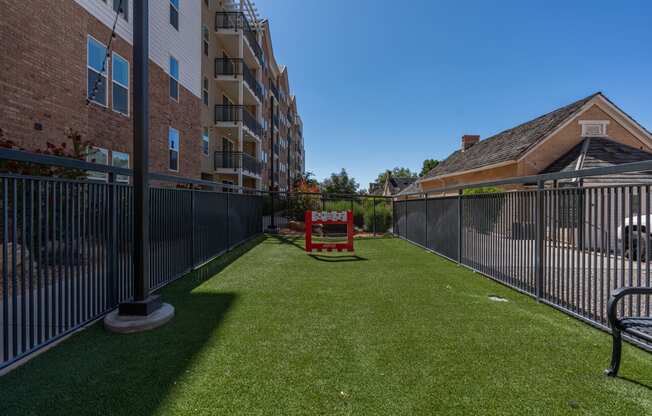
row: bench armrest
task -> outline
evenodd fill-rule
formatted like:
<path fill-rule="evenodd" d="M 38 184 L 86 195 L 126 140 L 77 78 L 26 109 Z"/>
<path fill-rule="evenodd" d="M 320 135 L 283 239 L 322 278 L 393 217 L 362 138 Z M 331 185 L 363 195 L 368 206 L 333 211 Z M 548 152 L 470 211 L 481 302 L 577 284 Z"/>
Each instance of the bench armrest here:
<path fill-rule="evenodd" d="M 611 294 L 608 302 L 607 309 L 608 320 L 611 328 L 616 328 L 617 322 L 617 308 L 618 302 L 622 299 L 627 296 L 639 294 L 648 295 L 652 295 L 652 287 L 625 287 L 614 290 Z"/>

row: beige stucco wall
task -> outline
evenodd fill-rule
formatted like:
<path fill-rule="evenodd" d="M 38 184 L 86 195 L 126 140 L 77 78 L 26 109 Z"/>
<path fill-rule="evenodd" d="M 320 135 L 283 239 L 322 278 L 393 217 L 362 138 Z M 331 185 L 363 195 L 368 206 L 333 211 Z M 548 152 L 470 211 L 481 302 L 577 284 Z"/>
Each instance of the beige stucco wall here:
<path fill-rule="evenodd" d="M 508 165 L 469 173 L 441 178 L 436 178 L 427 182 L 421 182 L 422 189 L 426 192 L 439 188 L 471 183 L 495 180 L 508 178 L 516 176 L 518 171 L 516 163 L 514 163 Z"/>

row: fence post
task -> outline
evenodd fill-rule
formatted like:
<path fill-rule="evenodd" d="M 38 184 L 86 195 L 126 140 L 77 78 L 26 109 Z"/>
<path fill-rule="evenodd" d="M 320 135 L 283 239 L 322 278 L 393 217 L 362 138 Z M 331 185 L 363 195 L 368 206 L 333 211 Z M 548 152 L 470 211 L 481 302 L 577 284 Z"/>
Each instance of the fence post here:
<path fill-rule="evenodd" d="M 373 211 L 373 235 L 375 238 L 376 234 L 376 200 L 375 196 L 372 197 Z"/>
<path fill-rule="evenodd" d="M 197 234 L 195 228 L 197 223 L 196 219 L 195 206 L 195 194 L 194 187 L 191 186 L 190 194 L 191 198 L 191 216 L 190 214 L 191 221 L 191 225 L 190 229 L 191 233 L 190 237 L 191 241 L 191 253 L 190 257 L 191 261 L 191 266 L 193 270 L 197 263 L 196 258 L 196 246 L 195 237 Z"/>
<path fill-rule="evenodd" d="M 226 250 L 229 251 L 231 246 L 230 245 L 230 214 L 229 199 L 229 195 L 231 191 L 231 189 L 229 189 L 226 193 L 226 225 L 227 245 Z M 272 217 L 275 215 L 272 211 Z M 272 210 L 273 208 L 273 201 L 272 203 Z M 273 223 L 273 219 L 272 220 L 272 225 Z"/>
<path fill-rule="evenodd" d="M 107 269 L 107 283 L 106 297 L 107 307 L 112 307 L 116 305 L 118 301 L 117 296 L 117 289 L 118 281 L 116 273 L 117 267 L 117 203 L 115 173 L 109 171 L 108 176 L 108 219 L 109 223 L 108 242 Z"/>
<path fill-rule="evenodd" d="M 458 204 L 458 242 L 457 240 L 458 246 L 458 264 L 462 264 L 462 256 L 463 238 L 462 234 L 463 228 L 463 212 L 462 205 L 463 201 L 462 199 L 463 191 L 461 188 L 458 192 L 458 198 L 457 196 Z"/>
<path fill-rule="evenodd" d="M 404 203 L 405 207 L 404 211 L 405 217 L 404 215 L 405 221 L 404 219 L 405 228 L 404 235 L 405 239 L 409 241 L 408 232 L 408 211 L 407 207 L 408 203 L 408 197 L 406 194 Z"/>
<path fill-rule="evenodd" d="M 428 194 L 427 191 L 424 195 L 424 201 L 425 221 L 425 238 L 424 245 L 427 249 L 428 247 L 428 201 L 427 203 L 428 198 Z"/>
<path fill-rule="evenodd" d="M 539 180 L 536 195 L 536 229 L 535 252 L 536 293 L 537 300 L 541 300 L 544 296 L 544 270 L 543 266 L 544 262 L 544 249 L 545 217 L 544 194 L 544 182 Z"/>

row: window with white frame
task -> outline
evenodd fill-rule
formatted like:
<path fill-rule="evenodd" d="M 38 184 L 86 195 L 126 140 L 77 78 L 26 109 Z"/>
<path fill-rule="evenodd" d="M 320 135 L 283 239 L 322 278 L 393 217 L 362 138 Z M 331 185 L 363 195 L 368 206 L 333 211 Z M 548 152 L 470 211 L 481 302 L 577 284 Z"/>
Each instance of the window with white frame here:
<path fill-rule="evenodd" d="M 179 144 L 180 138 L 179 131 L 171 127 L 169 129 L 168 141 L 169 145 L 169 170 L 175 171 L 179 171 Z"/>
<path fill-rule="evenodd" d="M 124 152 L 112 151 L 112 166 L 122 168 L 129 169 L 129 154 Z M 129 183 L 129 176 L 125 175 L 116 175 L 116 181 L 118 182 Z"/>
<path fill-rule="evenodd" d="M 208 106 L 209 104 L 209 82 L 208 78 L 205 77 L 203 80 L 203 101 L 204 105 Z"/>
<path fill-rule="evenodd" d="M 209 52 L 209 29 L 204 25 L 202 30 L 203 32 L 203 51 L 206 56 L 208 56 Z"/>
<path fill-rule="evenodd" d="M 107 149 L 96 147 L 92 147 L 88 150 L 86 158 L 87 162 L 94 163 L 102 165 L 108 165 L 108 155 L 109 153 Z M 108 178 L 108 174 L 104 172 L 98 172 L 92 171 L 87 173 L 87 177 L 92 180 L 106 181 Z"/>
<path fill-rule="evenodd" d="M 180 4 L 180 0 L 169 0 L 170 4 L 170 24 L 177 30 L 179 30 L 179 16 Z"/>
<path fill-rule="evenodd" d="M 170 83 L 170 97 L 178 102 L 179 99 L 179 63 L 177 59 L 170 55 L 169 67 Z"/>
<path fill-rule="evenodd" d="M 107 106 L 107 72 L 106 67 L 109 63 L 104 60 L 108 61 L 107 54 L 107 48 L 101 43 L 88 35 L 87 44 L 87 97 L 89 101 L 99 104 L 103 106 Z"/>
<path fill-rule="evenodd" d="M 582 130 L 581 137 L 607 137 L 607 127 L 610 121 L 594 121 L 582 120 L 580 122 Z"/>
<path fill-rule="evenodd" d="M 113 9 L 115 12 L 120 14 L 124 19 L 128 21 L 129 4 L 129 0 L 113 0 Z"/>
<path fill-rule="evenodd" d="M 210 140 L 209 131 L 208 127 L 203 129 L 202 138 L 202 151 L 204 155 L 209 155 L 209 150 Z"/>
<path fill-rule="evenodd" d="M 129 62 L 113 51 L 112 62 L 112 103 L 114 111 L 129 116 Z"/>

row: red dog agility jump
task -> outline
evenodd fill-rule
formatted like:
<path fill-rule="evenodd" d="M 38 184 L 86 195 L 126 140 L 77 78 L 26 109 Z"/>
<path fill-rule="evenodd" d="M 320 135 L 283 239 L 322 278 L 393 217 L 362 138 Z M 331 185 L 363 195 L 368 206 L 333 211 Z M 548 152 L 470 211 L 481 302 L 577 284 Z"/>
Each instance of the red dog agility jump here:
<path fill-rule="evenodd" d="M 306 252 L 321 251 L 325 250 L 329 252 L 335 250 L 339 252 L 344 251 L 354 252 L 353 241 L 354 230 L 353 227 L 353 215 L 352 211 L 333 212 L 315 211 L 306 211 L 305 216 L 305 222 L 306 238 L 305 248 Z M 312 243 L 312 228 L 313 224 L 331 225 L 334 224 L 347 225 L 347 243 Z"/>

